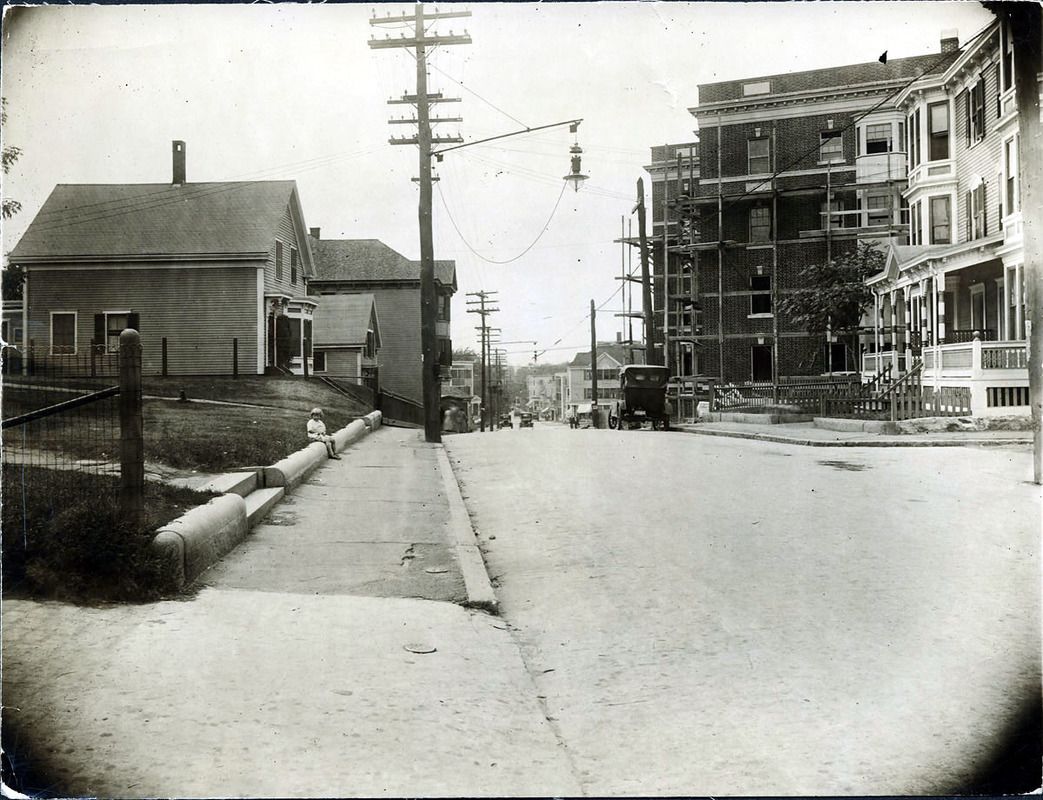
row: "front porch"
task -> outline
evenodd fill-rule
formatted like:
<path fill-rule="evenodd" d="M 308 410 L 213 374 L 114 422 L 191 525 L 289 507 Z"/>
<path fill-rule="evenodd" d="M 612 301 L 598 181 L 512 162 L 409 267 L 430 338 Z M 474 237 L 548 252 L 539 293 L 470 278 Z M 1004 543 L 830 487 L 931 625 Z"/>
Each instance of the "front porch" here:
<path fill-rule="evenodd" d="M 965 390 L 969 404 L 968 413 L 973 416 L 987 417 L 1029 413 L 1029 382 L 1027 368 L 1027 349 L 1025 341 L 984 341 L 979 334 L 969 342 L 950 343 L 919 348 L 920 358 L 923 362 L 922 387 L 933 392 L 948 389 Z M 863 376 L 879 375 L 890 366 L 893 375 L 904 375 L 916 360 L 911 349 L 903 352 L 893 350 L 863 354 Z"/>
<path fill-rule="evenodd" d="M 990 237 L 951 247 L 891 247 L 886 272 L 869 282 L 875 296 L 871 338 L 863 343 L 862 366 L 863 382 L 870 381 L 890 370 L 892 379 L 905 375 L 922 363 L 921 379 L 925 399 L 944 393 L 966 403 L 966 414 L 980 418 L 1029 414 L 1024 267 L 1018 242 L 1009 241 L 1009 230 Z"/>

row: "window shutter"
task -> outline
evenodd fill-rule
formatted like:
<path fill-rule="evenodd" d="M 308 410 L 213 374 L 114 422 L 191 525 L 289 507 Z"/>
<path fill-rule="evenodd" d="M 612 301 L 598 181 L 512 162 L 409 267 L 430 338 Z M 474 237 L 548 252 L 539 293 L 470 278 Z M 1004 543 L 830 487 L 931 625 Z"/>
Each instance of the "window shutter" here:
<path fill-rule="evenodd" d="M 139 313 L 133 312 L 128 314 L 128 328 L 134 329 L 140 333 L 139 320 Z"/>
<path fill-rule="evenodd" d="M 970 146 L 971 140 L 970 111 L 969 102 L 969 97 L 966 89 L 959 94 L 957 107 L 959 112 L 963 114 L 965 131 L 965 140 L 966 146 Z"/>
<path fill-rule="evenodd" d="M 97 347 L 104 348 L 106 345 L 105 314 L 94 314 L 94 329 L 93 344 Z"/>

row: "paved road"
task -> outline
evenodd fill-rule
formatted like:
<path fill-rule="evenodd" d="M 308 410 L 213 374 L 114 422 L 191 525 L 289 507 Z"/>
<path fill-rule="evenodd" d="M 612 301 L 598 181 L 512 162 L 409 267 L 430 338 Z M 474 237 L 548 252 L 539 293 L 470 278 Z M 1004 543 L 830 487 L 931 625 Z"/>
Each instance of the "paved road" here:
<path fill-rule="evenodd" d="M 446 444 L 482 543 L 505 618 L 514 627 L 546 713 L 567 753 L 585 794 L 940 794 L 964 785 L 981 769 L 1021 708 L 1039 700 L 1040 672 L 1039 503 L 1027 448 L 891 449 L 812 448 L 673 433 L 594 431 L 540 423 L 535 428 L 446 438 Z"/>

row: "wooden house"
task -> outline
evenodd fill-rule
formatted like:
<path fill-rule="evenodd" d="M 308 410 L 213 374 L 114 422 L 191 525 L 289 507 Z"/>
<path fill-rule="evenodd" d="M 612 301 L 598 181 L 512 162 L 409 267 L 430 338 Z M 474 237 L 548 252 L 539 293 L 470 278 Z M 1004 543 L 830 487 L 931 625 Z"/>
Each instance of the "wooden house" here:
<path fill-rule="evenodd" d="M 315 311 L 314 329 L 313 368 L 315 375 L 367 386 L 375 392 L 378 390 L 378 352 L 381 347 L 381 337 L 374 295 L 369 293 L 331 295 L 324 298 Z"/>
<path fill-rule="evenodd" d="M 381 324 L 380 386 L 382 392 L 390 392 L 418 406 L 423 406 L 422 377 L 420 263 L 409 259 L 376 239 L 321 240 L 319 228 L 312 228 L 310 245 L 315 261 L 315 276 L 309 281 L 309 291 L 321 305 L 338 294 L 370 293 L 374 297 Z M 435 261 L 435 287 L 437 298 L 436 336 L 440 361 L 447 380 L 451 363 L 450 315 L 451 299 L 457 288 L 454 261 Z M 326 344 L 317 336 L 317 346 Z"/>
<path fill-rule="evenodd" d="M 307 296 L 306 282 L 314 273 L 313 260 L 295 181 L 188 183 L 185 178 L 185 143 L 173 142 L 173 180 L 170 184 L 57 185 L 8 258 L 25 269 L 23 337 L 38 358 L 71 360 L 86 353 L 103 354 L 115 349 L 121 329 L 132 326 L 142 333 L 144 375 L 202 375 L 263 374 L 267 371 L 303 371 L 304 343 L 312 338 L 313 298 Z"/>

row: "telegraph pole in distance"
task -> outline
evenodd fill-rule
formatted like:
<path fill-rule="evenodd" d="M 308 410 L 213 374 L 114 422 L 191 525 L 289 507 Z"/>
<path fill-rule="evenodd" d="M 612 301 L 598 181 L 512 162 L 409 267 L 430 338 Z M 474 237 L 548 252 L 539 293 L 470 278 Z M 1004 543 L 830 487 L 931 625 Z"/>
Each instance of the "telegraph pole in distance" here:
<path fill-rule="evenodd" d="M 479 291 L 472 293 L 467 293 L 466 297 L 478 297 L 475 301 L 468 300 L 467 304 L 472 307 L 467 309 L 467 313 L 476 313 L 481 316 L 482 324 L 477 328 L 481 333 L 481 398 L 480 431 L 485 432 L 487 393 L 487 371 L 488 357 L 487 353 L 489 345 L 488 339 L 489 329 L 486 320 L 487 315 L 500 310 L 496 308 L 490 308 L 486 307 L 486 301 L 492 299 L 496 292 Z"/>
<path fill-rule="evenodd" d="M 419 145 L 420 193 L 418 217 L 420 233 L 421 279 L 421 345 L 423 357 L 422 384 L 426 441 L 437 443 L 441 441 L 439 360 L 437 350 L 437 298 L 435 290 L 432 221 L 432 178 L 431 157 L 433 144 L 463 142 L 462 138 L 433 136 L 430 123 L 455 120 L 430 118 L 431 103 L 447 101 L 440 96 L 428 95 L 426 57 L 428 47 L 472 43 L 469 34 L 443 36 L 427 33 L 425 23 L 441 19 L 471 16 L 468 11 L 425 14 L 423 3 L 417 3 L 414 15 L 389 16 L 369 20 L 371 25 L 414 23 L 414 36 L 380 40 L 371 38 L 368 45 L 373 49 L 408 47 L 414 49 L 417 63 L 416 96 L 403 96 L 402 102 L 415 104 L 417 119 L 408 121 L 418 125 L 415 137 L 390 138 L 391 145 L 414 144 Z"/>
<path fill-rule="evenodd" d="M 591 417 L 592 425 L 595 429 L 599 427 L 599 421 L 597 409 L 598 395 L 597 347 L 596 324 L 596 310 L 593 298 L 590 302 L 591 334 Z"/>

